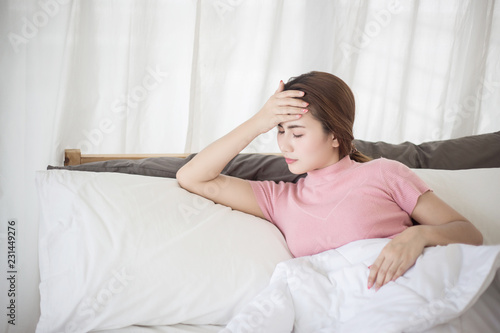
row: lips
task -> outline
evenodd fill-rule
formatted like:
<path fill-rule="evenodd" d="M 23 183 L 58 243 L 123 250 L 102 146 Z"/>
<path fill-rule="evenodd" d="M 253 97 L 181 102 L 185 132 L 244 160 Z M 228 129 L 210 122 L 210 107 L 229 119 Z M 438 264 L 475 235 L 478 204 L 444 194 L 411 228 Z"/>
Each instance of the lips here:
<path fill-rule="evenodd" d="M 285 160 L 287 164 L 291 164 L 297 161 L 296 159 L 285 158 Z"/>

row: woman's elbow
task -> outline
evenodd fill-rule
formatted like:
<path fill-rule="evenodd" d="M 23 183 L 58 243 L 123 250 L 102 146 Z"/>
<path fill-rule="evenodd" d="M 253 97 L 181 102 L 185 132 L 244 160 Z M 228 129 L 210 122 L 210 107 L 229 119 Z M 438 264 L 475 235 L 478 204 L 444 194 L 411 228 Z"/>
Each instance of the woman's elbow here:
<path fill-rule="evenodd" d="M 484 241 L 482 233 L 477 228 L 477 227 L 473 225 L 470 221 L 466 221 L 468 222 L 470 226 L 470 230 L 467 232 L 469 236 L 471 246 L 472 245 L 483 245 L 483 241 Z"/>
<path fill-rule="evenodd" d="M 182 167 L 176 172 L 176 179 L 179 185 L 180 186 L 185 189 L 188 189 L 189 187 L 189 178 L 190 178 L 187 172 L 186 173 L 186 168 Z"/>
<path fill-rule="evenodd" d="M 484 241 L 482 233 L 476 228 L 475 239 L 474 245 L 483 245 L 483 241 Z"/>

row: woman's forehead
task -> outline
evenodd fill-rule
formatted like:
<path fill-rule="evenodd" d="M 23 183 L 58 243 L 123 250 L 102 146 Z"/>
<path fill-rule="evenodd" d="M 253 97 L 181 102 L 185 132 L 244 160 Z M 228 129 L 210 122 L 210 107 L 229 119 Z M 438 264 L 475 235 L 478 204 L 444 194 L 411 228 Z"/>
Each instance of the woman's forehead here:
<path fill-rule="evenodd" d="M 320 122 L 309 113 L 304 113 L 300 119 L 294 120 L 278 124 L 285 128 L 311 127 L 314 126 L 321 125 Z"/>

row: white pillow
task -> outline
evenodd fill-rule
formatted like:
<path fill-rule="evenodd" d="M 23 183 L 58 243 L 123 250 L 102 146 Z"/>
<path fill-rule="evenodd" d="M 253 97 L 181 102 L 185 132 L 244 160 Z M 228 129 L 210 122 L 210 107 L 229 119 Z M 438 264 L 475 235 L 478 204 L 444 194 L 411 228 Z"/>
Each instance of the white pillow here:
<path fill-rule="evenodd" d="M 413 169 L 417 175 L 429 185 L 437 195 L 474 224 L 481 232 L 483 236 L 483 243 L 487 245 L 500 244 L 500 168 L 490 168 L 486 169 L 448 170 L 418 169 Z"/>
<path fill-rule="evenodd" d="M 117 328 L 130 325 L 211 324 L 223 325 L 262 289 L 266 286 L 277 263 L 292 258 L 281 234 L 275 226 L 265 220 L 227 208 L 181 189 L 174 179 L 160 178 L 114 173 L 99 173 L 57 170 L 37 172 L 36 176 L 40 207 L 39 246 L 41 313 L 36 332 L 86 332 L 92 330 Z"/>

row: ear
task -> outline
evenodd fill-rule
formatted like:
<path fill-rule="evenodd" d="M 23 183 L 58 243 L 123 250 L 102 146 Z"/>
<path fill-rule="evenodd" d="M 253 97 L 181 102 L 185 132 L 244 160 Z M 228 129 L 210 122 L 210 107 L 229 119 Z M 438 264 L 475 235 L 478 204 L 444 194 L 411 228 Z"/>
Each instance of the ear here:
<path fill-rule="evenodd" d="M 332 135 L 331 133 L 332 147 L 335 148 L 339 148 L 340 145 L 338 140 L 333 133 Z"/>

